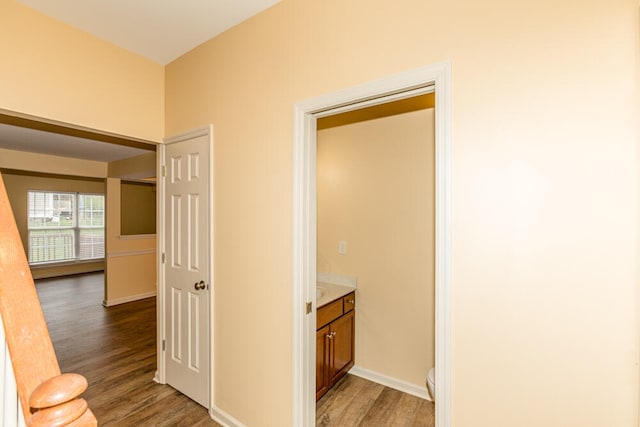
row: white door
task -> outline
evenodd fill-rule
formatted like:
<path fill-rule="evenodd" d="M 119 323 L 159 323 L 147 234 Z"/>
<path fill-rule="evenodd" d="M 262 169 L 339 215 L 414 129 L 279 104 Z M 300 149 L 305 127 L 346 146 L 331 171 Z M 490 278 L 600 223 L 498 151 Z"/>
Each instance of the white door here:
<path fill-rule="evenodd" d="M 167 143 L 164 152 L 164 252 L 164 317 L 165 345 L 164 354 L 166 382 L 173 387 L 205 407 L 209 408 L 210 360 L 209 354 L 210 324 L 210 246 L 209 173 L 209 134 L 200 135 Z"/>

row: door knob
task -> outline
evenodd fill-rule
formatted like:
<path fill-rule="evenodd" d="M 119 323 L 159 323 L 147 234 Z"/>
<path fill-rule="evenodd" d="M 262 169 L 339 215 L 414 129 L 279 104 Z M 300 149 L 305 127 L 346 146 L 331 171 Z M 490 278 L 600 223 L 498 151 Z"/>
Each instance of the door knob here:
<path fill-rule="evenodd" d="M 196 290 L 202 290 L 206 288 L 206 286 L 205 282 L 201 280 L 200 282 L 195 283 L 195 285 L 194 285 Z"/>

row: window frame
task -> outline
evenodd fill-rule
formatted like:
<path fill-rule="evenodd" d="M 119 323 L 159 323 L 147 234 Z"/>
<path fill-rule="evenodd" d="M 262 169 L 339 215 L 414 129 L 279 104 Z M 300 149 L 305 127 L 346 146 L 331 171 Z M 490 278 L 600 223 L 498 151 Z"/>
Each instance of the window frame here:
<path fill-rule="evenodd" d="M 68 264 L 82 262 L 96 262 L 103 261 L 105 257 L 105 235 L 106 223 L 105 194 L 100 193 L 69 191 L 53 190 L 35 190 L 29 189 L 27 192 L 27 253 L 28 261 L 30 266 L 37 266 L 59 264 Z M 38 261 L 32 261 L 32 254 L 33 246 L 32 231 L 38 232 L 44 230 L 56 230 L 59 232 L 65 230 L 71 230 L 73 239 L 71 245 L 72 257 L 68 258 Z M 70 195 L 72 207 L 70 211 L 72 221 L 71 225 L 60 225 L 56 227 L 46 226 L 31 226 L 32 213 L 38 213 L 39 209 L 32 209 L 32 199 L 36 205 L 35 194 L 45 194 L 43 206 L 41 210 L 43 214 L 42 216 L 46 224 L 46 214 L 49 209 L 53 218 L 55 218 L 57 212 L 58 221 L 62 221 L 60 213 L 65 212 L 52 206 L 48 208 L 46 204 L 46 194 L 63 195 Z M 97 196 L 102 197 L 102 226 L 88 225 L 81 226 L 80 210 L 80 199 L 84 196 Z M 83 231 L 92 229 L 102 230 L 103 243 L 102 244 L 102 256 L 86 258 L 81 258 L 81 235 Z M 94 204 L 92 202 L 90 212 L 99 212 L 99 209 L 94 209 Z M 86 207 L 81 210 L 86 212 Z M 96 252 L 91 248 L 91 253 Z"/>

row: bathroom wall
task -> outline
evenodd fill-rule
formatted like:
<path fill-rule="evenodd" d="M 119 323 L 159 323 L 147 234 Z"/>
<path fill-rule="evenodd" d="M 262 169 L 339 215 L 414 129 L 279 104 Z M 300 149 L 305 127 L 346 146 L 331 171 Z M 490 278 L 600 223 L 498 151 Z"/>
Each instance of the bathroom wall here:
<path fill-rule="evenodd" d="M 426 373 L 434 364 L 434 295 L 434 108 L 428 108 L 318 130 L 317 138 L 317 271 L 358 276 L 356 324 L 356 366 L 424 389 Z M 337 253 L 340 240 L 347 242 L 347 254 Z M 320 119 L 317 127 L 323 127 Z"/>

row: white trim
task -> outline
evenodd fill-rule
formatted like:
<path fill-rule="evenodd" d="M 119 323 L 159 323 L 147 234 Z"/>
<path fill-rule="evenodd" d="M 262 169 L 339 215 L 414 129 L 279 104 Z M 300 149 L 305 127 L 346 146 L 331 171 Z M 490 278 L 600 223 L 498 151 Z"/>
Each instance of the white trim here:
<path fill-rule="evenodd" d="M 245 425 L 226 412 L 219 408 L 214 405 L 213 404 L 210 410 L 210 415 L 213 420 L 225 427 L 245 427 Z"/>
<path fill-rule="evenodd" d="M 154 381 L 161 384 L 166 384 L 165 365 L 165 360 L 162 342 L 165 337 L 164 316 L 165 302 L 163 297 L 165 286 L 165 276 L 162 257 L 164 252 L 165 242 L 164 227 L 165 203 L 165 181 L 162 175 L 162 169 L 165 162 L 165 154 L 166 148 L 164 144 L 157 145 L 157 169 L 156 173 L 157 179 L 156 206 L 157 206 L 156 213 L 157 235 L 156 244 L 157 284 L 158 297 L 156 301 L 157 355 L 157 369 L 154 376 Z"/>
<path fill-rule="evenodd" d="M 313 308 L 317 307 L 315 288 L 316 273 L 315 198 L 310 196 L 310 188 L 315 192 L 315 149 L 316 119 L 312 117 L 310 108 L 297 103 L 294 108 L 293 187 L 293 240 L 292 245 L 293 279 L 292 300 L 293 304 L 292 345 L 293 352 L 292 363 L 293 374 L 292 379 L 292 426 L 314 426 L 315 420 L 315 372 L 311 372 L 315 359 L 315 339 L 311 339 L 316 324 L 316 309 L 306 315 L 306 301 L 312 302 Z"/>
<path fill-rule="evenodd" d="M 0 426 L 4 426 L 11 427 L 11 426 L 20 427 L 25 426 L 25 420 L 20 401 L 17 388 L 14 369 L 6 338 L 5 332 L 1 316 L 0 317 L 0 392 L 0 422 Z"/>
<path fill-rule="evenodd" d="M 163 139 L 163 145 L 166 145 L 174 143 L 192 139 L 201 136 L 207 136 L 211 137 L 213 133 L 213 127 L 210 123 L 210 125 L 203 126 L 180 134 L 170 137 Z"/>
<path fill-rule="evenodd" d="M 156 249 L 154 248 L 150 248 L 152 249 L 146 249 L 126 251 L 118 251 L 110 252 L 107 254 L 107 258 L 126 257 L 133 256 L 137 256 L 150 254 L 154 254 L 156 253 Z"/>
<path fill-rule="evenodd" d="M 122 235 L 117 237 L 121 240 L 138 240 L 151 239 L 155 239 L 157 234 L 153 233 L 155 234 L 147 234 L 127 235 Z"/>
<path fill-rule="evenodd" d="M 423 399 L 431 401 L 431 398 L 428 393 L 426 386 L 426 381 L 427 373 L 425 373 L 425 383 L 419 386 L 391 377 L 357 366 L 353 366 L 348 373 L 365 379 L 400 391 Z"/>
<path fill-rule="evenodd" d="M 451 353 L 451 204 L 452 194 L 451 171 L 452 120 L 451 103 L 451 66 L 447 61 L 392 76 L 297 103 L 294 107 L 293 187 L 293 272 L 293 327 L 292 424 L 298 426 L 315 426 L 315 310 L 306 316 L 305 308 L 307 301 L 316 304 L 315 292 L 316 270 L 316 209 L 315 205 L 316 129 L 316 118 L 332 114 L 357 109 L 364 105 L 373 105 L 435 91 L 436 211 L 436 393 L 439 397 L 436 402 L 436 427 L 447 427 L 451 425 L 450 403 Z"/>
<path fill-rule="evenodd" d="M 149 298 L 157 296 L 157 291 L 153 291 L 149 292 L 125 297 L 108 300 L 103 300 L 103 307 L 111 307 L 117 305 Z"/>
<path fill-rule="evenodd" d="M 435 313 L 436 320 L 435 389 L 436 400 L 435 405 L 436 419 L 436 427 L 451 427 L 451 387 L 452 353 L 451 349 L 452 335 L 451 317 L 452 279 L 452 204 L 453 196 L 452 173 L 452 143 L 453 139 L 452 130 L 452 90 L 451 67 L 449 63 L 440 69 L 436 80 L 435 133 L 436 197 L 435 208 L 436 212 L 435 241 L 436 256 L 435 263 L 436 302 Z"/>
<path fill-rule="evenodd" d="M 157 370 L 154 376 L 154 381 L 166 385 L 165 355 L 162 349 L 162 340 L 166 338 L 165 321 L 164 317 L 165 309 L 164 293 L 165 287 L 165 274 L 162 259 L 162 255 L 165 250 L 164 220 L 165 216 L 165 178 L 162 173 L 165 165 L 166 145 L 191 139 L 201 136 L 208 136 L 209 144 L 209 234 L 207 241 L 209 246 L 209 273 L 208 282 L 210 287 L 209 298 L 209 326 L 210 330 L 209 343 L 209 411 L 211 416 L 218 414 L 225 419 L 235 420 L 219 409 L 214 410 L 214 386 L 215 380 L 214 365 L 214 332 L 215 328 L 214 321 L 214 294 L 215 290 L 214 273 L 214 158 L 214 126 L 210 124 L 172 137 L 164 139 L 163 143 L 158 145 L 157 162 L 157 221 L 158 227 L 157 244 L 158 285 L 157 312 L 157 363 Z"/>
<path fill-rule="evenodd" d="M 214 130 L 213 125 L 208 125 L 209 141 L 209 241 L 209 282 L 210 286 L 209 317 L 210 330 L 209 343 L 209 364 L 210 380 L 209 384 L 210 388 L 209 392 L 210 398 L 209 406 L 212 408 L 210 413 L 213 417 L 213 409 L 215 408 L 218 413 L 224 413 L 216 407 L 214 398 L 215 386 L 214 382 L 215 376 L 214 370 L 215 366 L 214 362 L 215 358 L 215 348 L 214 343 L 215 339 L 214 318 L 214 295 L 215 289 L 214 272 L 215 268 L 214 259 L 214 251 L 215 247 L 214 242 L 215 233 L 214 224 L 214 209 L 215 205 L 214 194 L 214 153 L 215 149 L 214 138 Z M 230 419 L 235 421 L 235 419 L 231 418 Z"/>

